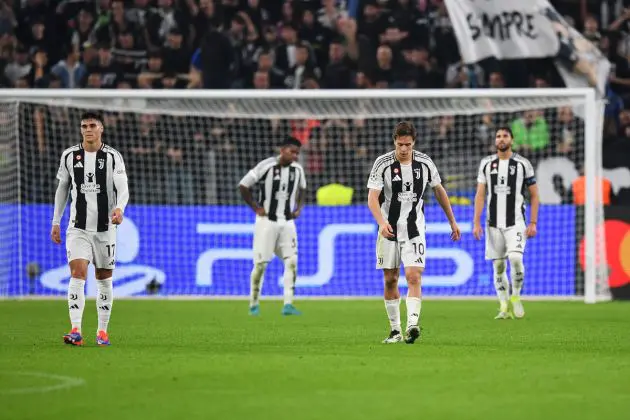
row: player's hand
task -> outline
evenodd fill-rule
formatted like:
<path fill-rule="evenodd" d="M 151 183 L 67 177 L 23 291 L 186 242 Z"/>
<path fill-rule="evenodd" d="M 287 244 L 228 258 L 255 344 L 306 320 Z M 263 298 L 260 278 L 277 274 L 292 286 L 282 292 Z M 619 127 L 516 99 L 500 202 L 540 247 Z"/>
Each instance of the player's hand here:
<path fill-rule="evenodd" d="M 301 211 L 302 210 L 298 209 L 292 213 L 292 219 L 297 219 L 299 216 L 301 212 Z"/>
<path fill-rule="evenodd" d="M 53 225 L 51 231 L 51 238 L 53 242 L 57 244 L 61 244 L 61 239 L 60 226 L 58 225 Z"/>
<path fill-rule="evenodd" d="M 120 208 L 116 208 L 113 212 L 112 215 L 111 220 L 113 224 L 118 225 L 122 223 L 123 219 L 123 214 L 121 209 Z"/>
<path fill-rule="evenodd" d="M 261 216 L 266 216 L 266 213 L 263 207 L 256 207 L 254 210 L 257 215 L 263 217 Z"/>
<path fill-rule="evenodd" d="M 537 230 L 536 225 L 537 224 L 531 223 L 527 226 L 526 231 L 526 236 L 527 238 L 531 238 L 535 236 L 537 234 Z"/>
<path fill-rule="evenodd" d="M 451 222 L 451 228 L 452 232 L 451 235 L 451 239 L 454 241 L 458 241 L 461 237 L 461 232 L 457 224 L 458 223 L 453 222 L 452 224 Z"/>
<path fill-rule="evenodd" d="M 391 226 L 388 222 L 385 222 L 385 223 L 379 226 L 379 232 L 383 237 L 388 238 L 392 238 L 394 237 L 393 230 Z"/>
<path fill-rule="evenodd" d="M 482 238 L 483 234 L 483 230 L 481 226 L 482 225 L 475 224 L 473 228 L 473 235 L 476 240 L 480 240 Z"/>

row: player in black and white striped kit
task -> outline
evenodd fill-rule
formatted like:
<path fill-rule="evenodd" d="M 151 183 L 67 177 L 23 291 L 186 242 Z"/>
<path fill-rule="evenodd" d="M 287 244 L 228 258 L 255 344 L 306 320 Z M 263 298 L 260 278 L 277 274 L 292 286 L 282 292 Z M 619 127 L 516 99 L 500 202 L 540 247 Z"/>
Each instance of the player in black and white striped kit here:
<path fill-rule="evenodd" d="M 494 319 L 522 318 L 525 313 L 520 298 L 524 277 L 523 255 L 527 238 L 535 237 L 538 217 L 539 197 L 533 167 L 528 160 L 512 151 L 513 136 L 510 128 L 502 127 L 496 131 L 495 140 L 498 153 L 482 159 L 477 180 L 478 186 L 475 198 L 474 223 L 473 234 L 476 239 L 480 240 L 483 232 L 480 221 L 486 194 L 488 201 L 486 216 L 487 223 L 486 240 L 486 260 L 493 260 L 494 284 L 500 304 L 499 314 Z M 524 190 L 529 190 L 531 206 L 530 224 L 526 226 Z M 506 269 L 506 259 L 510 260 L 512 283 L 512 296 L 510 297 L 510 289 Z M 512 305 L 511 312 L 509 306 L 510 300 Z"/>
<path fill-rule="evenodd" d="M 297 271 L 297 234 L 294 220 L 298 217 L 304 205 L 306 185 L 304 169 L 297 161 L 301 145 L 300 141 L 292 137 L 287 137 L 282 143 L 279 156 L 271 157 L 260 162 L 244 176 L 240 183 L 239 188 L 244 200 L 256 213 L 253 248 L 254 256 L 254 265 L 250 278 L 250 315 L 260 314 L 259 297 L 262 287 L 262 277 L 274 254 L 283 259 L 284 265 L 284 305 L 282 311 L 282 315 L 299 315 L 300 313 L 293 304 L 295 286 Z M 258 184 L 260 188 L 259 200 L 254 200 L 251 188 Z"/>
<path fill-rule="evenodd" d="M 66 234 L 66 248 L 71 274 L 68 290 L 68 302 L 72 331 L 64 336 L 64 342 L 73 345 L 83 345 L 81 327 L 85 298 L 84 292 L 88 266 L 90 262 L 94 264 L 96 270 L 98 327 L 96 341 L 98 345 L 106 346 L 110 344 L 107 330 L 113 303 L 113 293 L 112 278 L 116 255 L 116 229 L 123 219 L 123 214 L 129 199 L 126 170 L 123 159 L 119 152 L 102 142 L 103 125 L 100 116 L 95 113 L 87 112 L 81 116 L 82 143 L 66 149 L 62 154 L 57 174 L 58 184 L 56 194 L 51 236 L 54 243 L 61 244 L 60 222 L 67 203 L 68 193 L 71 197 L 71 208 L 70 219 Z"/>
<path fill-rule="evenodd" d="M 441 183 L 440 176 L 434 163 L 427 155 L 413 150 L 416 137 L 416 130 L 412 123 L 404 121 L 396 125 L 393 135 L 395 150 L 377 158 L 371 171 L 367 186 L 369 190 L 368 205 L 379 226 L 376 249 L 377 269 L 383 269 L 384 277 L 384 298 L 391 329 L 390 334 L 382 343 L 396 343 L 402 341 L 400 314 L 400 293 L 398 287 L 398 280 L 401 261 L 405 268 L 405 275 L 408 285 L 408 292 L 406 300 L 407 314 L 406 343 L 411 344 L 420 337 L 421 287 L 421 276 L 425 266 L 425 235 L 426 225 L 423 212 L 423 196 L 428 186 L 432 188 L 436 198 L 448 218 L 452 232 L 451 236 L 452 240 L 460 240 L 460 233 L 447 194 Z"/>

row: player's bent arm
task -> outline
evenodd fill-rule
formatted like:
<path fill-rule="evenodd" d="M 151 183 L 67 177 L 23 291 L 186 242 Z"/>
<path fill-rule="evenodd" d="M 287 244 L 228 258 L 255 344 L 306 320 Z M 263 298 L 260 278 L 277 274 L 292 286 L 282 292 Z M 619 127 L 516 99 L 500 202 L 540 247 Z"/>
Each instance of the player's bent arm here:
<path fill-rule="evenodd" d="M 381 226 L 387 222 L 382 215 L 379 200 L 379 198 L 381 191 L 376 189 L 370 188 L 368 195 L 368 206 L 374 218 L 379 226 Z"/>
<path fill-rule="evenodd" d="M 239 185 L 239 190 L 243 199 L 246 203 L 249 206 L 255 211 L 258 206 L 253 197 L 253 195 L 250 188 L 242 184 Z"/>
<path fill-rule="evenodd" d="M 532 224 L 537 224 L 540 200 L 539 197 L 538 189 L 536 184 L 531 184 L 528 188 L 530 195 L 530 203 L 531 207 L 530 222 Z"/>
<path fill-rule="evenodd" d="M 451 225 L 456 224 L 455 217 L 446 191 L 442 185 L 438 183 L 433 189 L 436 199 L 442 208 L 448 220 Z"/>
<path fill-rule="evenodd" d="M 123 214 L 128 203 L 130 195 L 129 194 L 128 184 L 128 180 L 124 166 L 125 165 L 121 165 L 120 169 L 116 170 L 113 177 L 113 182 L 117 192 L 117 199 L 116 208 L 120 209 Z"/>
<path fill-rule="evenodd" d="M 67 203 L 68 196 L 70 189 L 70 181 L 63 179 L 65 180 L 59 180 L 55 195 L 54 211 L 52 225 L 60 225 L 60 222 Z"/>
<path fill-rule="evenodd" d="M 306 188 L 299 188 L 298 191 L 298 197 L 296 213 L 300 213 L 303 208 L 305 204 L 306 194 Z"/>
<path fill-rule="evenodd" d="M 473 224 L 481 226 L 481 215 L 483 208 L 485 199 L 486 189 L 486 185 L 483 183 L 478 183 L 474 201 L 474 211 Z"/>

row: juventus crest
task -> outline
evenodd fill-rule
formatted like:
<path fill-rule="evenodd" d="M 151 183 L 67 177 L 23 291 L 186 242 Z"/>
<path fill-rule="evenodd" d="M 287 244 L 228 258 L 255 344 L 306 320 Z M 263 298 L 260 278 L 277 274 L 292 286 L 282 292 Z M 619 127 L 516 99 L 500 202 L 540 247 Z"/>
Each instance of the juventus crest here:
<path fill-rule="evenodd" d="M 414 169 L 415 178 L 418 179 L 422 178 L 421 177 L 421 169 Z"/>
<path fill-rule="evenodd" d="M 516 171 L 516 166 L 512 165 L 510 165 L 509 168 L 509 173 L 510 175 L 514 175 Z"/>
<path fill-rule="evenodd" d="M 98 169 L 103 169 L 105 164 L 105 159 L 101 158 L 99 158 L 98 161 Z"/>

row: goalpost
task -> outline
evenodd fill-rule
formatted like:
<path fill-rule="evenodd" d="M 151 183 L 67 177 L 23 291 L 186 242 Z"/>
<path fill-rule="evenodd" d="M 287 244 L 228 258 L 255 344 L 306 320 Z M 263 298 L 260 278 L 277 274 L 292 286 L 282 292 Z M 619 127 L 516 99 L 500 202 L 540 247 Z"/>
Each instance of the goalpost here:
<path fill-rule="evenodd" d="M 603 108 L 592 89 L 365 90 L 238 91 L 134 90 L 12 90 L 0 90 L 0 242 L 0 296 L 64 296 L 69 275 L 63 246 L 53 245 L 49 238 L 56 172 L 62 150 L 80 141 L 79 117 L 86 110 L 101 110 L 105 121 L 104 141 L 121 151 L 127 164 L 131 197 L 124 224 L 119 228 L 115 285 L 118 296 L 159 293 L 164 295 L 247 296 L 254 214 L 241 203 L 237 186 L 240 179 L 256 162 L 277 152 L 276 144 L 284 135 L 293 135 L 304 143 L 300 160 L 306 171 L 309 188 L 307 207 L 298 221 L 299 260 L 296 295 L 301 296 L 350 297 L 381 296 L 383 279 L 374 267 L 375 226 L 366 206 L 366 179 L 375 157 L 392 149 L 391 129 L 399 119 L 412 120 L 420 132 L 415 148 L 429 154 L 438 166 L 463 234 L 462 243 L 450 243 L 446 219 L 430 194 L 427 198 L 427 267 L 423 280 L 425 296 L 470 297 L 494 297 L 491 263 L 484 261 L 484 242 L 472 239 L 473 200 L 479 161 L 494 150 L 494 130 L 503 124 L 514 128 L 518 152 L 533 161 L 541 196 L 538 236 L 526 243 L 524 296 L 566 299 L 583 298 L 588 303 L 609 299 L 603 229 L 598 228 L 604 220 L 599 179 L 602 175 L 602 142 Z M 355 189 L 351 206 L 324 206 L 316 204 L 317 188 L 336 182 Z M 587 203 L 582 209 L 570 204 L 570 185 L 583 169 L 586 180 Z M 281 264 L 273 262 L 268 269 L 262 295 L 281 295 Z M 67 226 L 69 210 L 65 212 L 62 229 Z M 88 295 L 95 291 L 88 281 Z"/>

